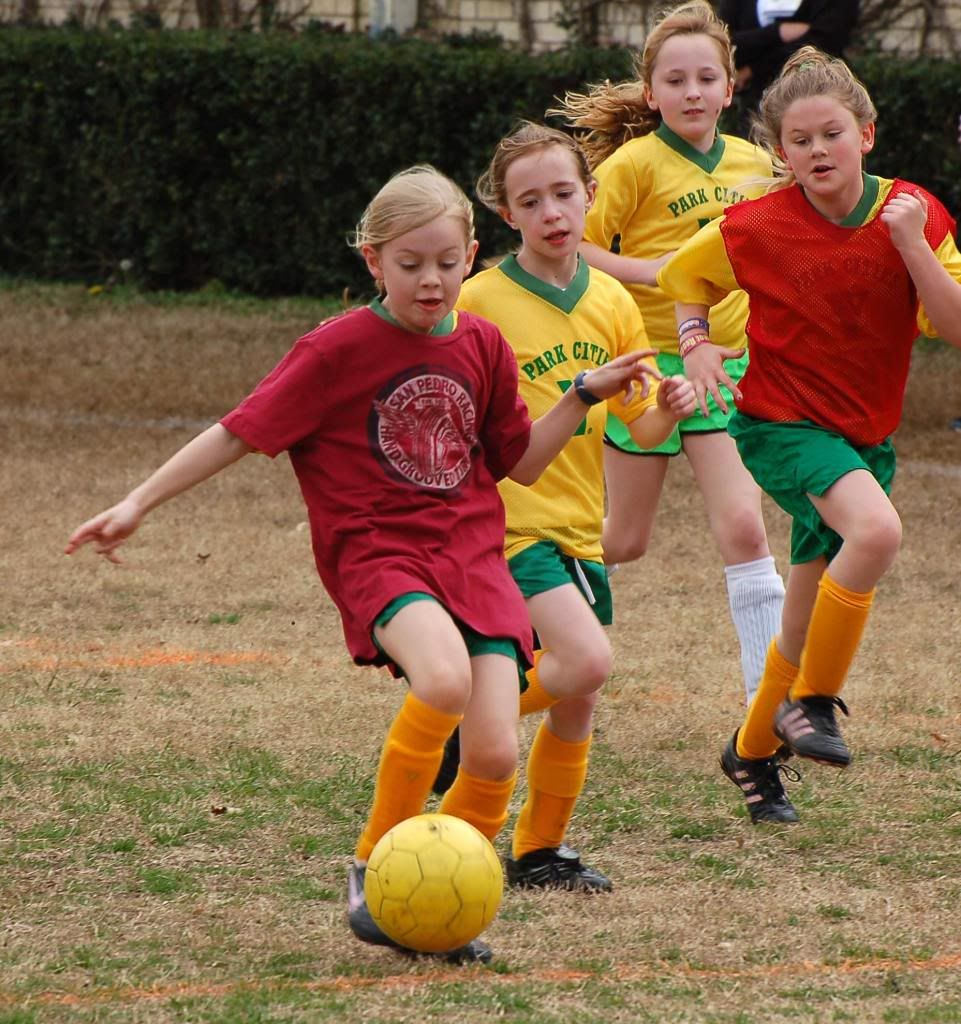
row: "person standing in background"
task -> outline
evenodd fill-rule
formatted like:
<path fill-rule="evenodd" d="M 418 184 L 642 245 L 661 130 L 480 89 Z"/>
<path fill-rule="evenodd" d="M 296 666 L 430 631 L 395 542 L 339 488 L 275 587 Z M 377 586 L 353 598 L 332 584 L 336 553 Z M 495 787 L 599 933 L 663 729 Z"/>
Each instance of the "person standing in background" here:
<path fill-rule="evenodd" d="M 738 116 L 737 133 L 748 138 L 752 115 L 757 108 L 764 90 L 775 78 L 790 55 L 802 46 L 811 45 L 832 56 L 843 56 L 856 26 L 859 14 L 859 0 L 720 0 L 717 7 L 720 18 L 727 24 L 735 49 L 736 80 L 735 85 Z"/>

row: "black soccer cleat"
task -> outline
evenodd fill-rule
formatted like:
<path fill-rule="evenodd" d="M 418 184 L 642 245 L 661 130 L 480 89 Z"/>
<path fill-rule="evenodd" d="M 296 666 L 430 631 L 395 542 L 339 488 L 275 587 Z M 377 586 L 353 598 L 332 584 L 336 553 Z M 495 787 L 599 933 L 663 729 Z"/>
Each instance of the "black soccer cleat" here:
<path fill-rule="evenodd" d="M 455 728 L 445 743 L 441 762 L 432 786 L 432 791 L 439 796 L 444 795 L 451 787 L 456 777 L 460 763 L 460 749 L 459 726 Z"/>
<path fill-rule="evenodd" d="M 366 865 L 351 864 L 348 875 L 348 924 L 355 937 L 368 944 L 387 947 L 409 956 L 432 956 L 452 964 L 473 963 L 488 964 L 494 956 L 491 947 L 479 939 L 475 939 L 463 946 L 443 953 L 422 953 L 404 946 L 387 936 L 374 920 L 367 906 L 364 890 Z"/>
<path fill-rule="evenodd" d="M 783 773 L 794 781 L 800 781 L 800 774 L 795 770 L 784 765 L 779 751 L 769 758 L 759 759 L 746 759 L 738 756 L 736 751 L 737 731 L 723 750 L 720 760 L 721 769 L 728 778 L 741 789 L 753 824 L 766 823 L 793 823 L 799 820 L 797 812 L 786 795 L 781 778 Z"/>
<path fill-rule="evenodd" d="M 849 715 L 847 707 L 841 698 L 834 696 L 809 696 L 796 701 L 785 700 L 779 707 L 775 715 L 774 732 L 797 756 L 806 758 L 837 767 L 845 767 L 851 762 L 851 754 L 840 733 L 835 714 L 835 707 L 839 707 L 845 715 Z"/>
<path fill-rule="evenodd" d="M 541 888 L 595 893 L 612 891 L 612 882 L 599 871 L 583 864 L 577 852 L 562 843 L 556 848 L 544 848 L 532 851 L 515 860 L 511 858 L 506 859 L 506 877 L 509 886 L 522 889 Z"/>

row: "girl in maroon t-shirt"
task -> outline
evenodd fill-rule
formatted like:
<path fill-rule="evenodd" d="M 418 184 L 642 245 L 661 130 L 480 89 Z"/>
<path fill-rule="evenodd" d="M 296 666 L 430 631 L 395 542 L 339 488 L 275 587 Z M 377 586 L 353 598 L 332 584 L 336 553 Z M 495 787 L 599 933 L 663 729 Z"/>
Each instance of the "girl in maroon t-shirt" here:
<path fill-rule="evenodd" d="M 504 476 L 531 484 L 578 428 L 587 405 L 646 380 L 645 351 L 631 353 L 587 373 L 533 425 L 517 392 L 518 370 L 511 349 L 496 327 L 477 317 L 452 311 L 476 252 L 471 205 L 459 187 L 432 168 L 421 166 L 398 174 L 371 200 L 353 240 L 381 291 L 381 299 L 326 322 L 298 341 L 284 359 L 236 409 L 185 446 L 122 501 L 78 527 L 67 542 L 68 555 L 88 542 L 109 560 L 150 510 L 249 454 L 288 451 L 309 513 L 316 567 L 340 611 L 348 647 L 357 663 L 386 664 L 406 676 L 410 687 L 383 745 L 373 805 L 348 875 L 348 921 L 356 937 L 370 944 L 396 946 L 373 921 L 364 898 L 365 862 L 377 841 L 396 823 L 423 811 L 448 735 L 461 724 L 462 769 L 439 810 L 462 817 L 492 840 L 507 817 L 517 762 L 518 662 L 529 663 L 531 638 L 525 605 L 504 561 L 504 512 L 495 483 Z M 478 940 L 446 954 L 449 959 L 489 961 L 491 949 Z"/>

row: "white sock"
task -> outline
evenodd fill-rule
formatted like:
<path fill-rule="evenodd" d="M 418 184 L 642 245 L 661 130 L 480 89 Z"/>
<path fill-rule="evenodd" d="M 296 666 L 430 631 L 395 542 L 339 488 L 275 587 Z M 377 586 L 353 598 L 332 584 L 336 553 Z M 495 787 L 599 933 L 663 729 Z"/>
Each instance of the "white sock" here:
<path fill-rule="evenodd" d="M 780 629 L 785 589 L 781 576 L 777 573 L 774 558 L 767 556 L 758 560 L 725 567 L 725 572 L 731 616 L 739 638 L 746 699 L 748 706 L 758 687 L 763 671 L 769 645 Z"/>

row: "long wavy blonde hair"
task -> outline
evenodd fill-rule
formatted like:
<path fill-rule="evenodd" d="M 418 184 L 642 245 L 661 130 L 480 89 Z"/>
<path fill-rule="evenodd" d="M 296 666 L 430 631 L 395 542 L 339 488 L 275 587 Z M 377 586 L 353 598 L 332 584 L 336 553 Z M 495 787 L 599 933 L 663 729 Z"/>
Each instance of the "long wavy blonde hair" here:
<path fill-rule="evenodd" d="M 653 70 L 662 47 L 669 38 L 684 35 L 705 35 L 716 42 L 730 82 L 735 75 L 733 49 L 727 27 L 706 0 L 690 0 L 663 13 L 648 34 L 642 51 L 633 56 L 634 80 L 618 83 L 605 82 L 589 86 L 586 93 L 567 92 L 559 106 L 548 110 L 548 115 L 559 117 L 573 129 L 593 168 L 630 139 L 648 134 L 659 126 L 662 116 L 647 103 L 646 90 L 650 88 Z"/>

